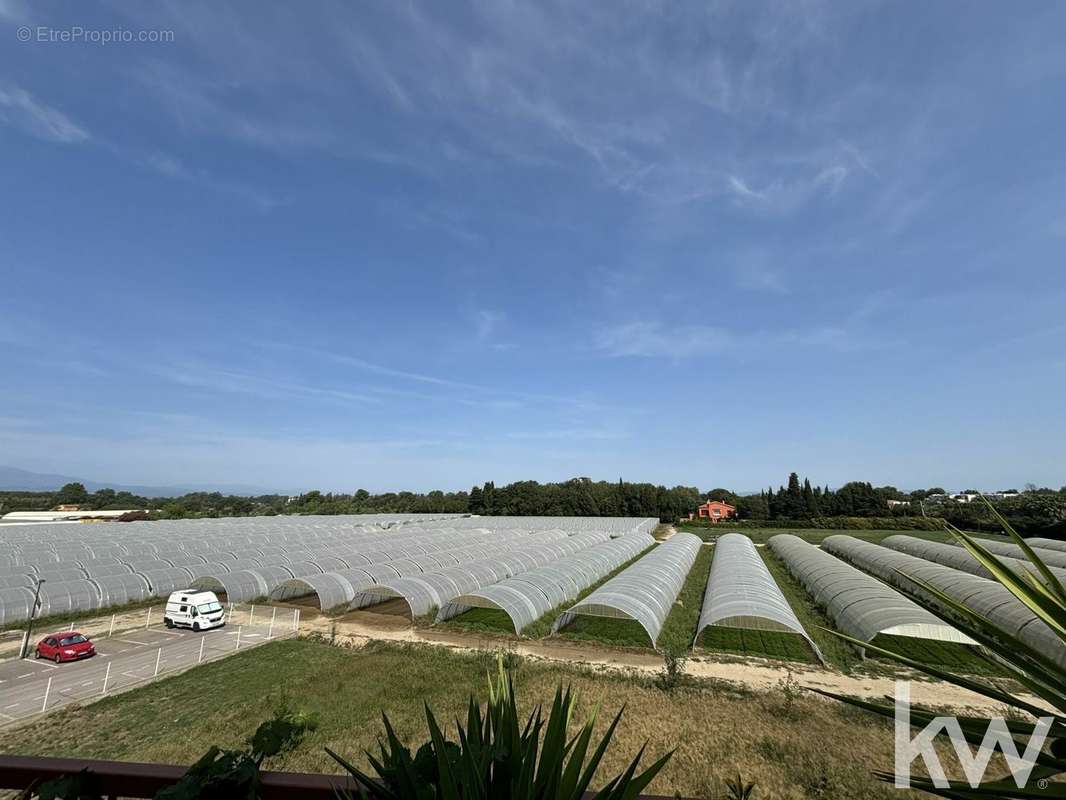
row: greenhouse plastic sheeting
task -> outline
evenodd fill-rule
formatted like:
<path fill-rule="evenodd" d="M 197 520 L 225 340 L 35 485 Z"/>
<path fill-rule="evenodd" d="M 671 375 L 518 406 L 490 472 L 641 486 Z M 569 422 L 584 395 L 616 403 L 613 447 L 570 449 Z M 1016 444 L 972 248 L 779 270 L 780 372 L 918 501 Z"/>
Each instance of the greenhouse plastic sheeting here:
<path fill-rule="evenodd" d="M 393 598 L 403 598 L 408 605 L 412 617 L 425 615 L 435 608 L 439 608 L 445 600 L 455 596 L 460 592 L 456 582 L 441 574 L 426 573 L 418 576 L 397 578 L 384 581 L 362 589 L 357 593 L 351 605 L 352 608 L 361 608 L 377 604 Z"/>
<path fill-rule="evenodd" d="M 40 577 L 50 583 L 61 583 L 73 581 L 83 580 L 87 577 L 84 571 L 78 567 L 57 568 L 46 566 L 41 568 Z"/>
<path fill-rule="evenodd" d="M 676 533 L 625 570 L 598 588 L 583 600 L 569 609 L 557 619 L 553 626 L 553 632 L 568 624 L 578 615 L 591 615 L 635 620 L 643 627 L 654 645 L 669 612 L 699 551 L 701 540 L 692 534 Z"/>
<path fill-rule="evenodd" d="M 163 559 L 154 559 L 140 558 L 138 559 L 128 559 L 123 562 L 130 567 L 132 571 L 142 573 L 148 571 L 163 569 L 168 569 L 174 566 L 171 562 Z"/>
<path fill-rule="evenodd" d="M 608 573 L 652 545 L 654 541 L 648 534 L 639 533 L 612 540 L 591 544 L 598 539 L 584 540 L 587 547 L 571 555 L 567 555 L 550 564 L 520 573 L 495 584 L 487 584 L 475 591 L 466 590 L 441 609 L 437 617 L 439 622 L 461 614 L 474 607 L 491 608 L 504 611 L 509 617 L 518 635 L 525 627 L 552 609 L 573 598 Z"/>
<path fill-rule="evenodd" d="M 891 535 L 880 542 L 883 546 L 956 569 L 990 579 L 992 575 L 969 551 L 962 547 L 940 542 L 934 542 L 905 535 Z M 1022 576 L 1028 572 L 1043 580 L 1035 566 L 1031 561 L 1002 554 L 996 555 L 1004 565 Z M 1061 582 L 1066 583 L 1066 569 L 1049 565 L 1048 570 Z"/>
<path fill-rule="evenodd" d="M 888 585 L 796 536 L 789 534 L 781 534 L 770 538 L 768 545 L 814 600 L 826 613 L 840 631 L 856 639 L 869 642 L 880 634 L 904 636 L 974 645 L 972 640 Z"/>
<path fill-rule="evenodd" d="M 30 615 L 30 610 L 34 602 L 34 590 L 24 587 L 0 588 L 0 625 L 5 625 L 27 619 Z"/>
<path fill-rule="evenodd" d="M 169 568 L 142 573 L 149 583 L 150 591 L 153 596 L 166 597 L 171 593 L 179 590 L 189 588 L 194 576 L 189 568 L 177 567 Z"/>
<path fill-rule="evenodd" d="M 64 582 L 47 582 L 40 589 L 40 606 L 38 616 L 45 616 L 72 611 L 92 610 L 100 607 L 100 598 L 97 586 L 88 580 L 83 579 Z"/>
<path fill-rule="evenodd" d="M 947 614 L 952 613 L 916 583 L 915 579 L 921 580 L 959 602 L 983 615 L 1000 629 L 1023 640 L 1032 647 L 1048 655 L 1061 665 L 1066 667 L 1066 647 L 1051 629 L 1039 619 L 1005 587 L 993 581 L 845 535 L 832 535 L 822 541 L 822 548 L 911 595 L 923 598 Z"/>
<path fill-rule="evenodd" d="M 475 564 L 469 570 L 450 576 L 463 588 L 491 572 L 497 580 L 558 561 L 562 556 L 577 552 L 572 541 L 580 537 L 607 539 L 653 530 L 655 519 L 532 517 L 471 518 L 452 515 L 362 515 L 358 516 L 292 516 L 153 521 L 130 524 L 103 522 L 89 526 L 54 523 L 0 526 L 0 575 L 21 576 L 42 571 L 51 585 L 120 576 L 153 573 L 161 586 L 175 563 L 222 591 L 221 576 L 248 571 L 260 574 L 269 585 L 312 564 L 325 572 L 340 572 L 374 560 L 396 562 L 380 576 L 442 574 L 458 565 Z M 241 576 L 226 579 L 236 597 L 241 596 Z M 66 605 L 91 605 L 91 598 L 71 599 Z M 250 580 L 250 591 L 261 591 L 258 581 Z M 11 577 L 6 582 L 25 582 L 25 577 Z M 113 566 L 118 563 L 129 565 L 123 571 Z M 498 560 L 490 565 L 483 562 L 491 557 Z M 275 572 L 284 565 L 288 572 Z"/>
<path fill-rule="evenodd" d="M 37 580 L 36 576 L 25 574 L 8 574 L 4 575 L 0 575 L 0 588 L 6 588 L 27 587 L 31 588 L 36 586 Z"/>
<path fill-rule="evenodd" d="M 1020 546 L 1011 542 L 1003 541 L 997 541 L 981 538 L 980 542 L 988 551 L 996 555 L 1009 557 L 1017 559 L 1029 560 Z M 1034 549 L 1035 554 L 1047 565 L 1066 569 L 1066 552 L 1034 546 L 1030 540 L 1026 543 Z M 951 545 L 964 550 L 961 545 L 953 541 Z"/>
<path fill-rule="evenodd" d="M 115 563 L 95 564 L 91 561 L 82 562 L 84 571 L 90 579 L 104 578 L 119 575 L 130 575 L 133 571 L 127 564 L 119 563 Z"/>
<path fill-rule="evenodd" d="M 739 533 L 728 533 L 717 538 L 695 639 L 698 640 L 703 630 L 709 626 L 790 633 L 802 637 L 821 661 L 821 653 L 801 624 L 749 538 Z"/>
<path fill-rule="evenodd" d="M 256 571 L 250 570 L 239 570 L 234 572 L 198 576 L 191 581 L 189 588 L 225 594 L 229 602 L 246 602 L 258 597 L 268 595 L 270 591 L 265 578 Z M 283 580 L 292 578 L 291 574 L 286 574 Z M 281 580 L 277 580 L 274 585 L 280 584 Z"/>
<path fill-rule="evenodd" d="M 319 605 L 324 611 L 348 605 L 356 594 L 350 578 L 335 572 L 326 573 L 309 575 L 284 581 L 274 588 L 271 593 L 271 599 L 284 600 L 316 594 L 319 600 Z M 372 580 L 363 573 L 363 580 Z"/>
<path fill-rule="evenodd" d="M 126 574 L 93 579 L 92 583 L 96 585 L 100 598 L 100 607 L 107 607 L 140 601 L 150 596 L 149 585 L 145 577 L 139 574 Z"/>
<path fill-rule="evenodd" d="M 1066 553 L 1066 540 L 1060 539 L 1054 539 L 1039 537 L 1032 537 L 1025 540 L 1028 545 L 1032 548 L 1038 548 Z"/>

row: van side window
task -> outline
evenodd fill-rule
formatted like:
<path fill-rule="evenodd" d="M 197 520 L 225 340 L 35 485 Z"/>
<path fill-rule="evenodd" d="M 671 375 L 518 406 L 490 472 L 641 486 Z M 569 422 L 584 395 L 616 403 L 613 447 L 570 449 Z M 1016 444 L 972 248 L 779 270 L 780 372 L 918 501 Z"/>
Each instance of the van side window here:
<path fill-rule="evenodd" d="M 181 605 L 179 609 L 180 613 L 186 613 L 188 610 L 188 606 L 186 605 Z"/>

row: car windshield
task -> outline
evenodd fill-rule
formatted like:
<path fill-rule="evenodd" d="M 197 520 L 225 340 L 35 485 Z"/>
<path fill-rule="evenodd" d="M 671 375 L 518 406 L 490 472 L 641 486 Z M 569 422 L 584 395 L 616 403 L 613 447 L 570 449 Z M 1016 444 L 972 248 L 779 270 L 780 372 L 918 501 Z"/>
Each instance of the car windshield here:
<path fill-rule="evenodd" d="M 213 613 L 221 610 L 221 605 L 217 602 L 212 602 L 200 605 L 197 608 L 200 614 Z"/>
<path fill-rule="evenodd" d="M 74 635 L 61 638 L 59 643 L 63 646 L 69 646 L 89 641 L 86 637 L 80 634 L 74 634 Z"/>

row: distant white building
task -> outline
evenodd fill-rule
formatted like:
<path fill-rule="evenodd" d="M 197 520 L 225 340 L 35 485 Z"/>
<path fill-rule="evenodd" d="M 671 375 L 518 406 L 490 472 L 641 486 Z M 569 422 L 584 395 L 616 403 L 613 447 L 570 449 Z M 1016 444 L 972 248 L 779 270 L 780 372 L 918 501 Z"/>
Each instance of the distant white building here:
<path fill-rule="evenodd" d="M 76 506 L 71 511 L 69 507 L 65 510 L 45 511 L 20 511 L 10 512 L 0 517 L 0 522 L 7 523 L 41 523 L 64 522 L 76 522 L 84 520 L 102 520 L 115 519 L 136 510 L 78 510 Z"/>

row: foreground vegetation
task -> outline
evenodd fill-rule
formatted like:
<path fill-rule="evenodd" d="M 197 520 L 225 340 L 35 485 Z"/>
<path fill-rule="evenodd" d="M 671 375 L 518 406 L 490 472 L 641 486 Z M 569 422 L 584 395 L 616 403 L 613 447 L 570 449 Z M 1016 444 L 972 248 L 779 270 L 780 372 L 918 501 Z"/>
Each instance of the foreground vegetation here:
<path fill-rule="evenodd" d="M 278 641 L 88 706 L 61 711 L 31 726 L 0 732 L 0 752 L 187 764 L 201 756 L 207 742 L 234 749 L 277 708 L 286 707 L 314 716 L 318 726 L 295 747 L 271 760 L 270 769 L 339 772 L 339 766 L 324 752 L 327 747 L 368 770 L 364 749 L 376 750 L 377 738 L 384 735 L 380 714 L 385 709 L 400 741 L 413 745 L 425 740 L 424 700 L 441 721 L 465 717 L 470 693 L 484 700 L 486 674 L 495 670 L 495 656 L 457 653 L 443 648 L 379 644 L 357 651 L 306 640 Z M 646 740 L 648 753 L 658 755 L 677 747 L 676 753 L 646 792 L 705 798 L 726 798 L 725 781 L 739 773 L 758 786 L 752 800 L 797 800 L 814 797 L 848 800 L 919 797 L 878 784 L 867 772 L 870 764 L 892 763 L 891 723 L 786 687 L 756 694 L 718 683 L 687 681 L 667 693 L 651 678 L 599 672 L 556 663 L 515 661 L 513 667 L 520 706 L 527 713 L 534 704 L 549 706 L 559 684 L 571 684 L 577 693 L 576 719 L 588 718 L 598 703 L 604 704 L 595 731 L 600 736 L 623 703 L 627 710 L 592 786 L 620 772 Z"/>

